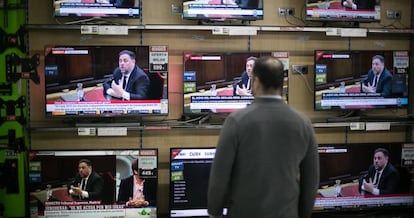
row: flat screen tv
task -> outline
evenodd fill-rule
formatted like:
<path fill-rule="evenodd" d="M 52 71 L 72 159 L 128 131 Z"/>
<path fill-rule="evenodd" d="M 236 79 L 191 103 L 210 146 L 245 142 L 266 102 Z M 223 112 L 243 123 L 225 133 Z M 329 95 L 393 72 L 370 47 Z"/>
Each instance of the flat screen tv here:
<path fill-rule="evenodd" d="M 381 10 L 380 1 L 376 0 L 305 0 L 306 8 L 306 20 L 315 21 L 323 21 L 327 22 L 332 21 L 357 22 L 379 22 L 381 18 Z"/>
<path fill-rule="evenodd" d="M 29 190 L 31 212 L 40 217 L 98 217 L 116 217 L 142 217 L 137 215 L 139 214 L 143 217 L 157 217 L 157 211 L 158 207 L 157 203 L 158 165 L 158 149 L 136 149 L 132 150 L 33 150 L 29 152 L 29 170 L 28 174 L 29 182 L 28 190 Z M 78 162 L 84 159 L 90 160 L 92 167 L 92 171 L 97 173 L 103 180 L 102 192 L 98 195 L 96 191 L 88 190 L 89 178 L 86 183 L 86 190 L 89 191 L 89 198 L 69 194 L 69 190 L 78 176 Z M 128 189 L 128 181 L 133 181 L 132 177 L 134 174 L 132 163 L 137 164 L 134 169 L 137 169 L 139 178 L 144 179 L 142 191 L 145 195 L 145 199 L 148 203 L 148 206 L 135 207 L 130 205 L 125 202 L 125 195 L 119 193 L 133 193 L 125 190 Z M 138 160 L 133 162 L 134 158 Z"/>
<path fill-rule="evenodd" d="M 208 20 L 223 20 L 221 21 L 230 20 L 262 20 L 264 15 L 263 0 L 183 0 L 183 19 Z"/>
<path fill-rule="evenodd" d="M 132 115 L 136 116 L 155 115 L 168 115 L 168 48 L 164 46 L 79 46 L 60 45 L 56 46 L 46 46 L 44 63 L 45 89 L 45 109 L 48 117 L 61 117 L 68 116 L 77 117 L 81 116 L 98 117 L 106 116 L 111 117 Z M 125 50 L 135 53 L 135 64 L 140 69 L 132 71 L 127 82 L 121 81 L 119 66 L 120 66 L 119 53 Z M 122 94 L 119 98 L 109 94 L 106 90 L 112 86 L 112 82 L 118 85 L 125 84 Z M 145 90 L 142 85 L 137 85 L 146 76 Z M 129 99 L 124 97 L 125 92 L 129 93 Z"/>
<path fill-rule="evenodd" d="M 314 105 L 315 110 L 339 110 L 366 109 L 390 108 L 394 109 L 407 108 L 409 104 L 409 87 L 408 80 L 410 63 L 408 51 L 362 51 L 316 50 L 314 54 L 314 65 L 315 75 L 314 94 L 315 98 Z M 384 69 L 375 83 L 372 71 L 380 71 Z"/>
<path fill-rule="evenodd" d="M 414 195 L 411 182 L 412 174 L 414 168 L 412 154 L 414 147 L 413 143 L 353 143 L 351 144 L 323 144 L 319 145 L 320 168 L 320 184 L 317 195 L 314 210 L 317 213 L 331 212 L 335 213 L 348 211 L 364 211 L 377 212 L 381 213 L 381 211 L 394 208 L 412 208 L 414 204 Z M 393 188 L 388 187 L 391 193 L 375 195 L 368 192 L 361 190 L 361 180 L 367 177 L 368 170 L 374 161 L 374 151 L 378 148 L 384 148 L 389 152 L 388 162 L 395 168 L 398 173 L 393 175 L 398 182 Z M 383 187 L 387 186 L 381 175 L 379 182 L 378 187 Z M 385 170 L 382 174 L 385 175 Z"/>
<path fill-rule="evenodd" d="M 354 143 L 350 144 L 322 144 L 318 147 L 320 162 L 320 182 L 313 210 L 315 214 L 332 213 L 338 215 L 342 212 L 380 212 L 388 209 L 405 208 L 412 208 L 414 204 L 414 195 L 411 185 L 412 172 L 414 168 L 412 153 L 414 149 L 414 143 Z M 215 148 L 170 148 L 170 217 L 207 217 L 207 196 L 208 182 L 211 165 L 215 154 Z M 389 162 L 398 170 L 398 187 L 395 193 L 376 195 L 365 193 L 359 191 L 359 180 L 367 175 L 368 168 L 373 162 L 374 151 L 378 148 L 386 148 L 389 153 Z"/>
<path fill-rule="evenodd" d="M 215 153 L 215 148 L 203 148 L 200 147 L 196 148 L 170 148 L 170 188 L 169 192 L 170 206 L 169 212 L 170 217 L 208 217 L 207 208 L 207 194 L 209 175 L 211 166 Z"/>
<path fill-rule="evenodd" d="M 122 1 L 114 0 L 62 0 L 54 0 L 53 3 L 54 16 L 57 17 L 118 17 L 131 18 L 140 16 L 140 5 L 138 0 L 126 0 Z"/>
<path fill-rule="evenodd" d="M 224 114 L 232 112 L 238 109 L 244 108 L 252 102 L 254 98 L 252 95 L 246 95 L 236 92 L 236 86 L 248 88 L 243 83 L 243 75 L 249 64 L 251 57 L 271 56 L 278 57 L 284 63 L 285 75 L 285 79 L 282 97 L 287 104 L 288 98 L 288 80 L 289 58 L 288 52 L 184 52 L 183 87 L 184 91 L 183 100 L 184 107 L 183 108 L 185 115 L 216 114 Z"/>

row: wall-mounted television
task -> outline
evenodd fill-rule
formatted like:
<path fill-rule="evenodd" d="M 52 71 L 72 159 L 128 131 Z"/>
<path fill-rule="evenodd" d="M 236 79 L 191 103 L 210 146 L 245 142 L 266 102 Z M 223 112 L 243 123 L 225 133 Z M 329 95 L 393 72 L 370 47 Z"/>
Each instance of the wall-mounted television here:
<path fill-rule="evenodd" d="M 323 21 L 327 22 L 332 21 L 355 22 L 379 22 L 381 18 L 381 10 L 380 1 L 376 0 L 306 0 L 306 20 L 315 21 Z"/>
<path fill-rule="evenodd" d="M 209 148 L 196 147 L 192 148 L 170 148 L 170 187 L 169 196 L 170 202 L 169 207 L 170 217 L 208 217 L 207 208 L 207 195 L 208 183 L 211 165 L 215 154 L 215 148 Z"/>
<path fill-rule="evenodd" d="M 351 211 L 358 212 L 379 211 L 400 208 L 412 208 L 414 204 L 414 194 L 412 190 L 411 178 L 414 178 L 412 174 L 414 167 L 412 155 L 414 143 L 353 143 L 351 144 L 322 144 L 318 147 L 320 163 L 320 182 L 313 210 L 315 214 L 324 213 L 338 213 Z M 207 217 L 207 198 L 208 180 L 211 166 L 215 153 L 215 148 L 192 147 L 194 148 L 170 148 L 170 217 Z M 389 161 L 398 172 L 398 187 L 394 193 L 388 194 L 373 195 L 359 191 L 359 180 L 367 175 L 368 169 L 373 162 L 374 152 L 378 148 L 386 148 L 389 153 Z"/>
<path fill-rule="evenodd" d="M 414 165 L 410 154 L 413 152 L 413 143 L 394 143 L 362 143 L 340 144 L 323 144 L 319 145 L 320 170 L 320 183 L 314 209 L 314 213 L 319 213 L 330 212 L 335 213 L 349 211 L 380 211 L 394 208 L 412 208 L 414 204 L 414 195 L 412 187 L 412 182 Z M 377 148 L 385 148 L 388 152 L 388 165 L 392 165 L 397 173 L 389 173 L 391 166 L 384 167 L 377 186 L 381 190 L 389 190 L 380 192 L 378 196 L 361 189 L 363 178 L 367 178 L 370 166 L 374 164 L 374 153 Z M 393 175 L 392 180 L 397 182 L 393 183 L 388 179 L 384 175 Z M 370 179 L 375 183 L 374 179 Z M 380 194 L 384 192 L 387 194 Z"/>
<path fill-rule="evenodd" d="M 54 216 L 75 218 L 76 217 L 96 217 L 97 213 L 101 217 L 137 217 L 137 213 L 145 217 L 157 217 L 157 213 L 158 205 L 157 201 L 158 169 L 158 149 L 135 149 L 133 150 L 33 150 L 29 152 L 29 184 L 28 188 L 29 192 L 29 202 L 32 213 L 40 217 L 50 217 Z M 85 189 L 88 193 L 88 197 L 70 194 L 70 190 L 79 177 L 79 169 L 83 167 L 79 162 L 85 159 L 89 160 L 93 171 L 100 177 L 101 182 L 98 189 L 98 182 L 93 182 L 97 180 L 92 174 L 88 178 Z M 144 184 L 137 189 L 146 195 L 138 199 L 148 202 L 140 206 L 129 204 L 127 199 L 131 198 L 140 197 L 133 194 L 132 188 L 132 184 L 136 176 Z M 87 188 L 90 182 L 94 187 Z M 134 166 L 131 164 L 138 164 Z"/>
<path fill-rule="evenodd" d="M 140 16 L 140 5 L 138 0 L 125 0 L 121 1 L 115 0 L 62 0 L 54 0 L 53 2 L 54 16 L 57 17 L 118 17 L 131 18 Z"/>
<path fill-rule="evenodd" d="M 263 0 L 197 0 L 183 0 L 183 19 L 208 20 L 223 20 L 221 21 L 230 20 L 262 20 L 264 15 Z"/>
<path fill-rule="evenodd" d="M 44 71 L 45 83 L 45 108 L 47 116 L 53 117 L 74 116 L 88 116 L 92 117 L 132 115 L 136 116 L 155 115 L 168 115 L 168 46 L 84 46 L 54 45 L 45 47 Z M 135 63 L 137 67 L 128 71 L 126 67 L 121 67 L 121 53 L 126 51 L 135 54 Z M 119 95 L 108 92 L 108 88 L 114 89 L 113 82 L 120 88 Z M 126 73 L 128 80 L 124 81 L 122 75 Z M 120 87 L 122 83 L 126 87 Z M 129 97 L 124 94 L 128 93 Z"/>
<path fill-rule="evenodd" d="M 408 80 L 410 63 L 408 51 L 378 51 L 356 50 L 350 51 L 328 50 L 316 50 L 314 54 L 314 67 L 315 71 L 314 88 L 315 101 L 314 102 L 315 110 L 344 110 L 363 109 L 365 110 L 383 108 L 391 108 L 396 109 L 403 108 L 407 108 L 409 103 L 409 85 Z M 375 75 L 371 72 L 381 72 L 375 82 Z"/>
<path fill-rule="evenodd" d="M 285 74 L 285 78 L 282 97 L 287 104 L 288 98 L 288 80 L 289 58 L 288 52 L 184 52 L 183 88 L 184 90 L 183 101 L 184 105 L 183 110 L 185 115 L 214 114 L 225 114 L 247 106 L 253 101 L 254 97 L 250 94 L 245 94 L 237 92 L 237 86 L 241 88 L 243 87 L 248 89 L 248 80 L 245 75 L 250 65 L 250 59 L 253 57 L 257 58 L 263 56 L 271 56 L 278 57 L 284 64 Z"/>

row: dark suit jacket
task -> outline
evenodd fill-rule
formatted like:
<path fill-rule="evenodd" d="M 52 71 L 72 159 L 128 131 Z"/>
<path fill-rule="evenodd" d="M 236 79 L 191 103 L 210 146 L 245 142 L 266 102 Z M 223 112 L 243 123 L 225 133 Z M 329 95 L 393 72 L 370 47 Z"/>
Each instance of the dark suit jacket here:
<path fill-rule="evenodd" d="M 125 204 L 129 199 L 133 197 L 133 180 L 134 182 L 133 176 L 131 176 L 121 180 L 119 188 L 117 204 Z M 143 193 L 145 197 L 145 200 L 149 202 L 149 206 L 156 206 L 157 185 L 157 180 L 155 179 L 145 179 L 144 188 Z"/>
<path fill-rule="evenodd" d="M 150 85 L 150 81 L 148 76 L 147 75 L 143 70 L 136 66 L 135 66 L 134 70 L 131 73 L 128 79 L 128 82 L 126 87 L 125 90 L 126 91 L 130 93 L 130 100 L 136 100 L 147 99 L 148 91 Z M 113 77 L 109 80 L 107 81 L 103 84 L 104 88 L 104 94 L 106 97 L 106 92 L 111 86 L 112 81 L 115 80 L 116 83 L 121 80 L 123 75 L 119 68 L 116 68 L 113 73 Z"/>
<path fill-rule="evenodd" d="M 386 167 L 384 169 L 380 178 L 380 180 L 377 187 L 379 190 L 381 195 L 382 194 L 389 194 L 398 193 L 399 182 L 400 178 L 399 174 L 396 168 L 390 163 L 388 163 Z M 368 182 L 370 177 L 373 182 L 376 171 L 374 165 L 371 165 L 368 170 L 368 171 L 367 175 L 366 175 L 360 179 L 359 184 L 359 188 L 361 192 L 362 179 L 363 180 L 364 179 Z"/>
<path fill-rule="evenodd" d="M 233 84 L 233 95 L 237 95 L 236 93 L 236 89 L 238 85 L 239 87 L 242 88 L 243 88 L 243 84 L 246 88 L 247 86 L 249 77 L 246 71 L 244 71 L 241 76 L 240 80 L 239 80 Z"/>
<path fill-rule="evenodd" d="M 389 97 L 392 93 L 392 75 L 388 70 L 384 68 L 383 72 L 381 74 L 380 78 L 379 78 L 376 90 L 377 93 L 381 93 L 381 96 L 385 97 Z M 369 82 L 372 86 L 373 77 L 375 76 L 371 68 L 368 73 L 368 77 L 362 82 L 364 85 L 368 85 Z"/>
<path fill-rule="evenodd" d="M 102 194 L 104 185 L 104 181 L 103 180 L 97 173 L 93 171 L 89 177 L 86 186 L 85 191 L 87 191 L 89 195 L 89 199 L 88 197 L 87 200 L 102 200 Z M 71 185 L 75 186 L 79 186 L 81 184 L 82 178 L 77 174 L 72 184 L 69 185 L 69 189 Z"/>

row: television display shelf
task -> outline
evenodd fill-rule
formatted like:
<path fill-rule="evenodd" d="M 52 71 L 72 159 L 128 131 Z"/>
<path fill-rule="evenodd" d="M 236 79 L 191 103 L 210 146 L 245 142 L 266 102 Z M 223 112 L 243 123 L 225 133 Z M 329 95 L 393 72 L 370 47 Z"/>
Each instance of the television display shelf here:
<path fill-rule="evenodd" d="M 123 25 L 128 27 L 129 30 L 201 30 L 199 31 L 205 30 L 210 31 L 217 30 L 217 28 L 226 28 L 229 30 L 236 29 L 241 31 L 252 30 L 260 31 L 289 32 L 318 32 L 331 33 L 339 29 L 350 30 L 366 30 L 367 33 L 390 34 L 414 34 L 414 29 L 406 28 L 366 28 L 362 27 L 358 28 L 325 27 L 319 27 L 285 26 L 267 26 L 245 25 L 222 25 L 224 26 L 216 25 L 174 25 L 152 24 L 148 24 L 144 25 Z M 80 30 L 82 26 L 78 24 L 74 25 L 50 24 L 30 24 L 26 25 L 27 30 L 34 29 L 65 30 L 67 29 Z M 87 25 L 96 25 L 94 24 L 84 24 Z"/>
<path fill-rule="evenodd" d="M 72 126 L 44 126 L 38 127 L 32 126 L 30 131 L 37 132 L 42 132 L 49 131 L 47 132 L 64 131 L 75 131 L 77 132 L 79 128 L 115 128 L 120 127 L 127 128 L 127 130 L 137 130 L 146 131 L 161 130 L 184 129 L 189 129 L 187 130 L 196 129 L 221 129 L 223 125 L 219 124 L 211 124 L 207 123 L 197 124 L 178 124 L 170 125 L 166 124 L 142 125 L 139 123 L 83 123 L 78 125 Z M 356 125 L 361 123 L 365 125 L 371 123 L 376 123 L 374 124 L 383 123 L 388 124 L 391 126 L 409 126 L 414 125 L 414 121 L 411 119 L 395 121 L 389 120 L 375 120 L 373 119 L 369 121 L 361 119 L 362 120 L 352 120 L 347 121 L 327 122 L 312 122 L 314 128 L 333 128 L 352 127 Z"/>

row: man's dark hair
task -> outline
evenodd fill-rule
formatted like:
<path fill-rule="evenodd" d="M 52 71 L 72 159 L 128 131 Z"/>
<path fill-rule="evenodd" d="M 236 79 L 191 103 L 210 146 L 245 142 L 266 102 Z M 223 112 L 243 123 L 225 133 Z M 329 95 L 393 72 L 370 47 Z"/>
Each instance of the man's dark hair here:
<path fill-rule="evenodd" d="M 381 152 L 385 155 L 383 156 L 389 157 L 389 153 L 387 149 L 383 148 L 377 148 L 376 150 L 375 148 L 374 154 L 380 152 Z"/>
<path fill-rule="evenodd" d="M 136 58 L 136 57 L 135 53 L 129 50 L 123 50 L 119 52 L 119 56 L 126 54 L 130 56 L 130 58 L 135 60 Z"/>
<path fill-rule="evenodd" d="M 378 59 L 381 63 L 384 63 L 384 57 L 380 55 L 376 55 L 372 57 L 372 60 Z"/>
<path fill-rule="evenodd" d="M 137 171 L 138 171 L 138 159 L 133 159 L 132 163 L 131 164 L 131 168 L 134 172 L 134 170 Z"/>
<path fill-rule="evenodd" d="M 79 163 L 77 164 L 84 163 L 88 166 L 91 167 L 92 166 L 92 162 L 88 159 L 82 159 L 77 162 Z"/>
<path fill-rule="evenodd" d="M 257 60 L 257 57 L 251 56 L 247 58 L 246 61 L 247 62 L 252 60 L 255 61 Z"/>
<path fill-rule="evenodd" d="M 284 69 L 283 64 L 279 59 L 269 56 L 259 57 L 255 62 L 255 64 L 253 70 L 253 75 L 259 78 L 263 86 L 264 90 L 268 90 L 271 88 L 278 89 L 282 89 L 284 80 Z"/>

